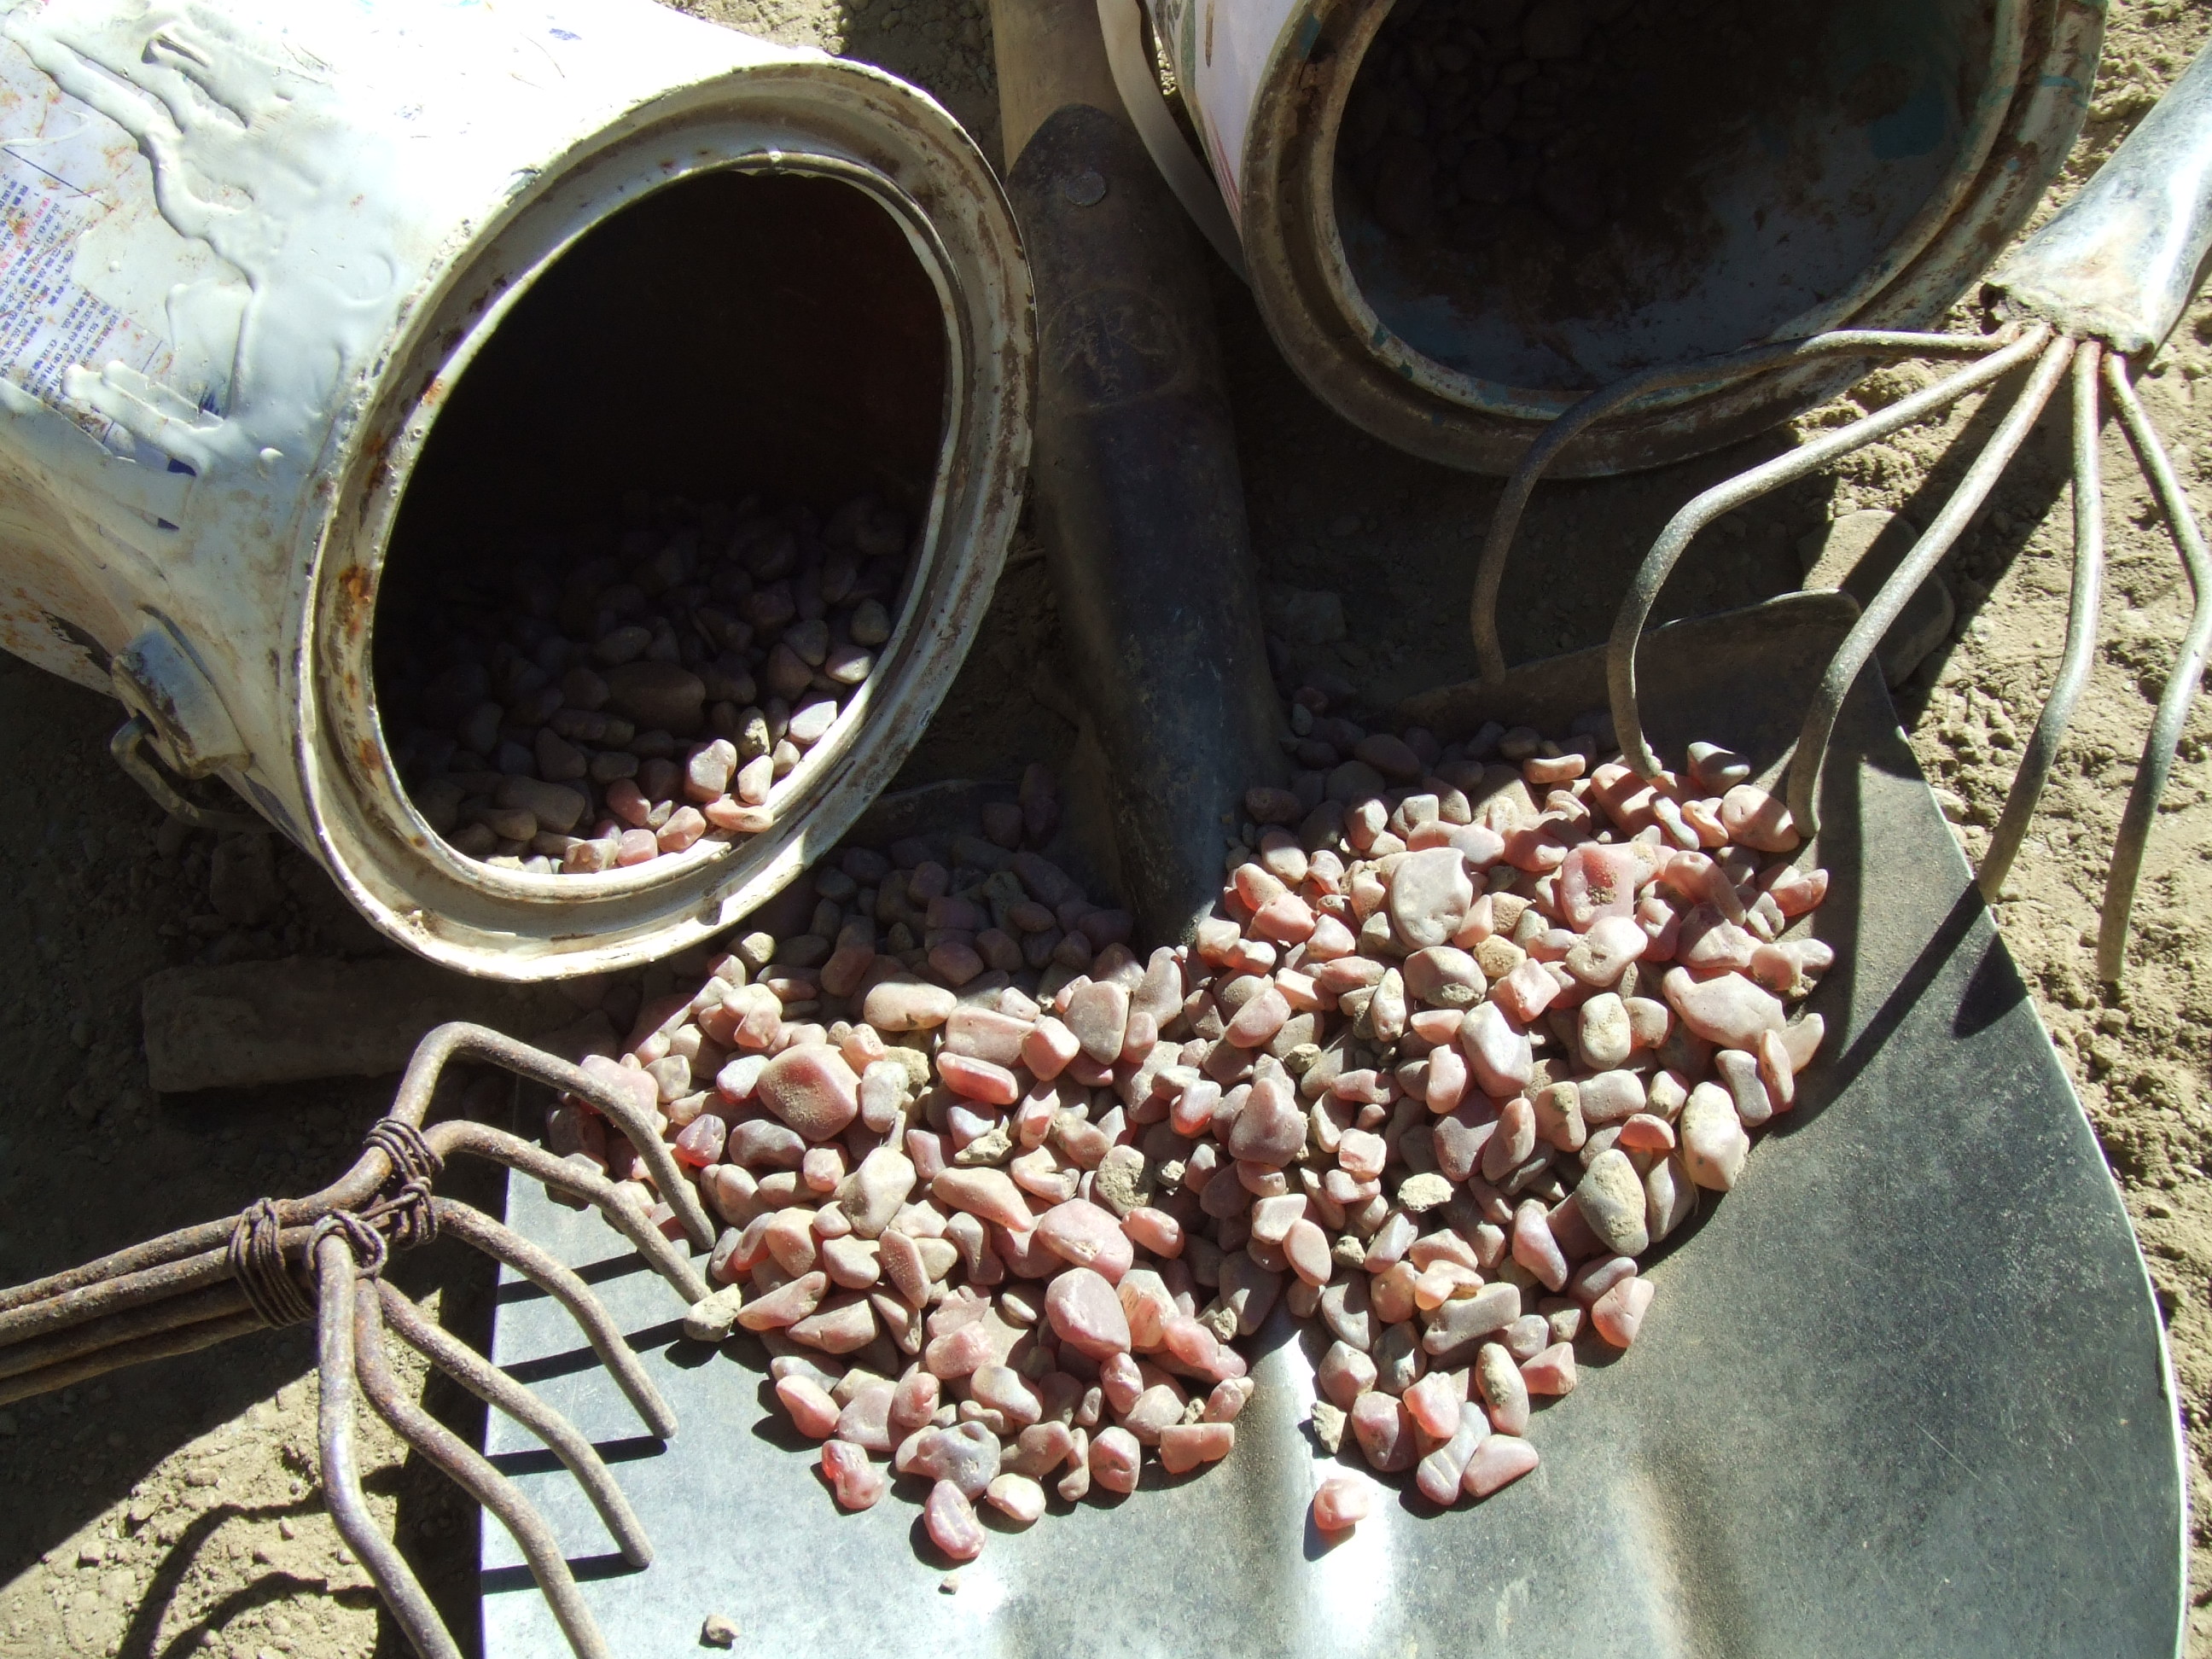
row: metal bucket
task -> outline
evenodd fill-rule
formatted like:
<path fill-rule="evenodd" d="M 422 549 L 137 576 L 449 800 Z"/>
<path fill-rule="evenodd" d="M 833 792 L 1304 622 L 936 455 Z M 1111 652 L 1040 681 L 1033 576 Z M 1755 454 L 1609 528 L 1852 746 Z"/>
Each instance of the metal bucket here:
<path fill-rule="evenodd" d="M 0 645 L 130 706 L 161 762 L 188 778 L 219 775 L 326 868 L 379 928 L 434 961 L 503 979 L 545 979 L 649 960 L 726 926 L 785 884 L 888 782 L 951 683 L 995 582 L 1017 513 L 1028 452 L 1033 337 L 1027 273 L 1006 202 L 973 142 L 929 96 L 878 70 L 700 23 L 642 0 L 487 7 L 455 0 L 223 0 L 220 5 L 59 0 L 0 9 L 0 204 L 13 233 L 0 273 Z M 920 531 L 896 625 L 871 677 L 775 793 L 773 830 L 598 875 L 541 874 L 477 863 L 448 848 L 410 801 L 379 714 L 374 650 L 386 586 L 494 526 L 547 526 L 630 487 L 706 495 L 761 487 L 902 496 Z"/>
<path fill-rule="evenodd" d="M 1589 390 L 1640 368 L 1842 326 L 1927 328 L 1966 292 L 2032 210 L 2080 129 L 2101 38 L 2103 9 L 2064 0 L 1150 0 L 1152 18 L 1231 216 L 1255 293 L 1278 345 L 1310 386 L 1346 418 L 1406 451 L 1474 471 L 1506 472 L 1537 430 Z M 1861 369 L 1833 367 L 1654 396 L 1578 439 L 1554 471 L 1584 476 L 1657 465 L 1736 441 L 1829 395 Z M 1428 199 L 1376 201 L 1376 144 L 1426 149 Z M 1115 79 L 1133 107 L 1151 99 L 1150 76 L 1123 51 Z M 1121 0 L 1101 0 L 1110 41 Z"/>

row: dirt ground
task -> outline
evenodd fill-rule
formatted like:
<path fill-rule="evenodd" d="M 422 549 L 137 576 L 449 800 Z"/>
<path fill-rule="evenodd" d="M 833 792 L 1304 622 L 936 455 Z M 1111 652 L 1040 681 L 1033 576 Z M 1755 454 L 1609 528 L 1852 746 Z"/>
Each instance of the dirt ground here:
<path fill-rule="evenodd" d="M 159 1098 L 148 1089 L 137 1010 L 143 976 L 167 964 L 383 949 L 297 854 L 176 834 L 106 757 L 112 705 L 0 658 L 0 819 L 24 829 L 0 904 L 0 1283 L 14 1283 L 271 1193 L 305 1192 L 337 1173 L 389 1097 L 389 1080 Z M 338 1541 L 313 1482 L 315 1403 L 308 1337 L 293 1328 L 0 1410 L 0 1656 L 351 1656 L 406 1651 Z M 2200 1426 L 2212 1407 L 2212 1114 L 2205 1097 L 2212 1037 L 2212 707 L 2199 706 L 2149 848 L 2125 989 L 2097 984 L 2091 946 L 2107 848 L 2191 595 L 2170 542 L 2116 430 L 2106 441 L 2112 567 L 2097 669 L 1998 915 L 2135 1216 L 2171 1330 L 2191 1456 L 2195 1595 L 2212 1594 L 2212 1496 Z M 1217 297 L 1261 576 L 1272 587 L 1337 593 L 1349 633 L 1303 649 L 1380 704 L 1471 671 L 1461 602 L 1496 486 L 1405 459 L 1323 410 L 1278 359 L 1246 295 L 1218 270 Z M 1958 609 L 1951 634 L 1897 694 L 1913 744 L 1971 857 L 1982 852 L 2063 637 L 2071 525 L 2063 410 L 2048 416 L 1945 571 Z M 1504 598 L 1508 653 L 1521 659 L 1601 639 L 1626 574 L 1671 511 L 1699 488 L 1780 448 L 1787 433 L 1660 474 L 1548 489 L 1539 496 Z M 1664 614 L 1722 609 L 1793 586 L 1832 519 L 1868 507 L 1925 518 L 1965 463 L 1948 441 L 1986 432 L 1992 416 L 1971 404 L 1944 429 L 1902 435 L 1829 476 L 1765 499 L 1707 536 L 1661 603 Z M 1056 623 L 1042 566 L 1018 547 L 981 638 L 908 775 L 1002 775 L 1068 751 L 1077 710 L 1054 677 Z M 879 64 L 935 91 L 995 157 L 997 120 L 986 9 L 976 0 L 708 2 L 703 14 L 786 42 L 816 44 Z M 364 1428 L 368 1486 L 467 1649 L 475 1649 L 475 1516 L 441 1478 Z M 2212 20 L 2200 6 L 2116 3 L 2090 122 L 2056 198 L 2091 172 L 2199 46 Z M 2201 509 L 2212 507 L 2211 314 L 2197 306 L 2143 386 Z M 487 1336 L 488 1276 L 455 1246 L 404 1258 L 395 1276 L 471 1341 Z M 475 1402 L 433 1382 L 427 1402 L 457 1430 L 481 1432 Z M 1893 400 L 1914 382 L 1896 370 L 1856 389 L 1857 407 Z M 2193 1608 L 2190 1652 L 2212 1656 L 2212 1608 Z M 1839 404 L 1797 423 L 1807 430 L 1850 412 Z"/>

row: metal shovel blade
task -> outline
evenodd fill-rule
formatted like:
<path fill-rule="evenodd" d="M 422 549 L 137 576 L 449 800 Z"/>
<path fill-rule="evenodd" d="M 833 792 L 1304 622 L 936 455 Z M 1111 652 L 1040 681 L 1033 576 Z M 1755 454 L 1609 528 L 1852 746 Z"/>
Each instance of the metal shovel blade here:
<path fill-rule="evenodd" d="M 1846 705 L 1826 783 L 1821 858 L 1833 882 L 1816 924 L 1838 959 L 1813 1000 L 1830 1034 L 1791 1113 L 1755 1146 L 1741 1184 L 1667 1242 L 1648 1267 L 1659 1291 L 1635 1349 L 1618 1356 L 1586 1341 L 1579 1389 L 1540 1408 L 1530 1430 L 1541 1468 L 1489 1500 L 1437 1514 L 1404 1483 L 1345 1541 L 1328 1546 L 1306 1517 L 1325 1460 L 1304 1427 L 1320 1343 L 1276 1313 L 1230 1459 L 1196 1477 L 1168 1480 L 1155 1466 L 1131 1498 L 1061 1505 L 1027 1532 L 998 1531 L 949 1593 L 908 1480 L 869 1512 L 841 1515 L 767 1386 L 763 1354 L 747 1339 L 714 1351 L 681 1339 L 666 1291 L 598 1219 L 550 1206 L 533 1184 L 512 1185 L 509 1222 L 581 1269 L 629 1329 L 684 1426 L 679 1443 L 638 1442 L 623 1401 L 550 1305 L 524 1285 L 502 1287 L 495 1356 L 596 1437 L 661 1551 L 649 1571 L 623 1569 L 579 1490 L 496 1417 L 490 1450 L 556 1528 L 617 1652 L 647 1656 L 691 1650 L 708 1613 L 735 1618 L 740 1652 L 830 1656 L 1408 1655 L 2173 1655 L 2183 1608 L 2184 1515 L 2177 1419 L 2163 1338 L 2142 1261 L 2087 1123 L 1873 675 Z M 1856 611 L 1841 596 L 1814 593 L 1656 631 L 1643 647 L 1650 727 L 1673 754 L 1692 736 L 1728 744 L 1775 771 L 1817 675 Z M 1517 670 L 1504 694 L 1455 688 L 1419 700 L 1439 731 L 1495 713 L 1553 729 L 1605 702 L 1598 652 Z M 560 1649 L 550 1612 L 496 1528 L 486 1529 L 483 1626 L 488 1659 L 531 1659 Z"/>

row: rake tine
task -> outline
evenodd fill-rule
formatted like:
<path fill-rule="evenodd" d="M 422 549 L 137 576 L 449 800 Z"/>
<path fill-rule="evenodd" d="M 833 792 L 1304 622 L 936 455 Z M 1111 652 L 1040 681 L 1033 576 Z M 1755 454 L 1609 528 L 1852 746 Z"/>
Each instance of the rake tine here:
<path fill-rule="evenodd" d="M 627 1097 L 579 1067 L 490 1029 L 454 1021 L 434 1029 L 418 1045 L 396 1097 L 392 1115 L 420 1128 L 440 1073 L 448 1061 L 455 1058 L 487 1060 L 562 1092 L 572 1094 L 588 1102 L 619 1127 L 652 1172 L 655 1184 L 698 1250 L 711 1249 L 717 1231 L 651 1117 Z"/>
<path fill-rule="evenodd" d="M 495 1030 L 463 1022 L 453 1022 L 434 1029 L 416 1046 L 389 1115 L 420 1128 L 445 1064 L 456 1058 L 488 1060 L 552 1087 L 580 1094 L 616 1121 L 635 1141 L 641 1136 L 653 1145 L 638 1146 L 659 1181 L 669 1180 L 683 1191 L 669 1200 L 702 1249 L 711 1248 L 714 1233 L 690 1188 L 675 1171 L 672 1157 L 635 1109 L 582 1071 Z M 28 1283 L 0 1290 L 0 1314 L 223 1248 L 233 1224 L 228 1218 L 187 1227 Z M 371 1147 L 337 1181 L 313 1195 L 277 1202 L 281 1218 L 289 1225 L 308 1224 L 337 1210 L 368 1204 L 393 1170 L 384 1152 Z"/>
<path fill-rule="evenodd" d="M 562 1159 L 519 1137 L 472 1121 L 456 1120 L 438 1125 L 430 1133 L 431 1143 L 442 1157 L 460 1151 L 485 1158 L 590 1202 L 630 1240 L 647 1262 L 690 1305 L 707 1297 L 712 1291 L 696 1268 L 651 1223 L 620 1198 L 614 1183 L 602 1176 Z"/>
<path fill-rule="evenodd" d="M 2165 450 L 2127 376 L 2125 362 L 2116 352 L 2106 359 L 2106 380 L 2125 430 L 2164 512 L 2191 585 L 2194 602 L 2191 624 L 2163 690 L 2116 839 L 2101 908 L 2098 944 L 2099 977 L 2116 983 L 2123 975 L 2133 899 L 2149 831 L 2169 779 L 2180 733 L 2205 666 L 2208 647 L 2212 647 L 2212 562 L 2203 533 Z"/>
<path fill-rule="evenodd" d="M 1805 718 L 1789 774 L 1789 807 L 1799 829 L 1808 836 L 1818 833 L 1818 784 L 1830 735 L 1846 695 L 1899 613 L 1982 505 L 2013 458 L 2075 352 L 2073 341 L 2061 337 L 2045 347 L 2033 377 L 1939 512 L 1856 623 L 1825 672 Z M 2047 331 L 2031 337 L 2040 346 L 2049 338 Z"/>
<path fill-rule="evenodd" d="M 382 1599 L 422 1659 L 461 1659 L 460 1651 L 403 1556 L 376 1525 L 360 1484 L 353 1438 L 356 1370 L 355 1316 L 356 1263 L 349 1243 L 339 1235 L 325 1235 L 313 1249 L 318 1283 L 318 1343 L 320 1390 L 319 1430 L 320 1464 L 326 1499 L 340 1534 L 375 1582 Z"/>
<path fill-rule="evenodd" d="M 609 1659 L 607 1647 L 556 1542 L 543 1520 L 512 1484 L 477 1453 L 409 1399 L 389 1369 L 381 1339 L 382 1316 L 374 1281 L 358 1279 L 354 1290 L 355 1368 L 361 1389 L 373 1407 L 411 1448 L 437 1466 L 482 1506 L 493 1512 L 515 1540 L 578 1659 Z"/>
<path fill-rule="evenodd" d="M 674 1437 L 677 1420 L 608 1312 L 580 1277 L 539 1247 L 470 1206 L 440 1196 L 433 1200 L 440 1225 L 521 1273 L 564 1304 L 652 1432 L 665 1440 Z"/>
<path fill-rule="evenodd" d="M 581 1485 L 630 1565 L 641 1569 L 650 1565 L 654 1553 L 643 1527 L 593 1446 L 568 1419 L 426 1316 L 412 1300 L 380 1276 L 376 1282 L 386 1325 L 460 1385 L 532 1432 L 559 1456 Z"/>
<path fill-rule="evenodd" d="M 1534 488 L 1558 455 L 1589 426 L 1640 398 L 1657 392 L 1709 383 L 1720 387 L 1817 356 L 1844 354 L 1887 359 L 1910 356 L 1971 356 L 2004 346 L 2017 330 L 2008 326 L 1989 337 L 1960 336 L 1873 330 L 1844 331 L 1769 343 L 1690 363 L 1651 368 L 1594 392 L 1561 413 L 1531 443 L 1509 477 L 1490 522 L 1478 562 L 1469 618 L 1482 680 L 1496 685 L 1508 672 L 1496 622 L 1498 599 L 1514 538 Z"/>
<path fill-rule="evenodd" d="M 562 1302 L 653 1434 L 672 1438 L 677 1420 L 606 1310 L 578 1276 L 539 1248 L 471 1206 L 436 1196 L 430 1187 L 449 1152 L 479 1155 L 598 1207 L 689 1305 L 710 1293 L 700 1270 L 610 1180 L 498 1129 L 461 1119 L 421 1128 L 444 1066 L 456 1059 L 487 1061 L 591 1103 L 630 1139 L 691 1240 L 710 1247 L 715 1231 L 646 1108 L 582 1070 L 488 1029 L 457 1022 L 436 1029 L 418 1045 L 392 1106 L 357 1159 L 335 1183 L 304 1199 L 260 1200 L 240 1214 L 187 1228 L 0 1292 L 0 1405 L 120 1369 L 314 1316 L 322 1390 L 319 1437 L 324 1485 L 335 1522 L 422 1659 L 459 1659 L 459 1650 L 399 1551 L 377 1528 L 360 1485 L 352 1419 L 358 1392 L 407 1439 L 508 1525 L 581 1659 L 605 1659 L 605 1646 L 549 1532 L 510 1481 L 403 1397 L 389 1371 L 380 1334 L 387 1314 L 405 1340 L 465 1387 L 541 1436 L 583 1486 L 628 1561 L 641 1568 L 653 1559 L 648 1538 L 596 1450 L 561 1414 L 438 1328 L 380 1276 L 387 1250 L 427 1242 L 442 1224 Z"/>
<path fill-rule="evenodd" d="M 2072 363 L 2073 406 L 2075 562 L 2067 635 L 2058 672 L 2021 760 L 1976 879 L 1985 902 L 1996 902 L 2032 820 L 2075 708 L 2094 665 L 2106 560 L 2099 431 L 2101 421 L 2096 377 L 2103 346 L 2094 339 L 2081 342 Z"/>
<path fill-rule="evenodd" d="M 2041 349 L 2050 337 L 2050 329 L 2038 325 L 2017 340 L 1954 374 L 1850 426 L 1838 429 L 1703 493 L 1678 512 L 1653 545 L 1630 586 L 1608 640 L 1607 672 L 1610 702 L 1623 761 L 1646 779 L 1663 769 L 1644 735 L 1638 702 L 1635 657 L 1644 627 L 1667 579 L 1695 535 L 1716 518 L 1949 405 L 1968 392 L 1993 382 Z"/>

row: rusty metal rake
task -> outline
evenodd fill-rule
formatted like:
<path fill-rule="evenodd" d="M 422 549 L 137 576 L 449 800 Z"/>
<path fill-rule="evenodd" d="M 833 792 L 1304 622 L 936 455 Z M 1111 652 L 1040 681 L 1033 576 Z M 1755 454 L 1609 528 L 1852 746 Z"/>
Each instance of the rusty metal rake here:
<path fill-rule="evenodd" d="M 2025 367 L 2028 380 L 1957 488 L 1852 627 L 1817 686 L 1790 766 L 1789 806 L 1803 830 L 1816 831 L 1819 781 L 1833 726 L 1850 689 L 1897 617 L 1979 510 L 2069 371 L 2073 396 L 2075 562 L 2068 632 L 2057 676 L 1976 877 L 1984 897 L 1996 897 L 2025 836 L 2094 659 L 2105 570 L 2100 390 L 2108 393 L 2175 540 L 2194 596 L 2193 614 L 2154 715 L 2116 839 L 2101 909 L 2096 967 L 2108 982 L 2122 978 L 2132 903 L 2149 832 L 2212 640 L 2212 554 L 2170 459 L 2131 383 L 2129 368 L 2154 354 L 2185 309 L 2212 240 L 2212 52 L 2201 56 L 2071 204 L 2026 243 L 1990 283 L 2014 319 L 1987 336 L 1856 330 L 1767 343 L 1711 359 L 1644 372 L 1592 393 L 1548 427 L 1509 479 L 1481 552 L 1470 617 L 1483 678 L 1495 684 L 1507 672 L 1497 630 L 1496 602 L 1514 536 L 1534 483 L 1558 454 L 1590 424 L 1652 395 L 1689 385 L 1724 385 L 1821 358 L 1968 360 L 1965 366 L 1915 394 L 1706 490 L 1676 513 L 1647 554 L 1619 611 L 1608 645 L 1607 687 L 1624 762 L 1651 779 L 1661 764 L 1644 738 L 1638 702 L 1636 649 L 1660 590 L 1698 532 L 1727 513 L 1922 420 Z"/>
<path fill-rule="evenodd" d="M 599 1210 L 690 1305 L 709 1293 L 699 1272 L 639 1206 L 597 1170 L 487 1125 L 456 1119 L 423 1127 L 429 1099 L 447 1064 L 485 1061 L 589 1103 L 630 1139 L 689 1239 L 703 1250 L 714 1230 L 647 1111 L 581 1069 L 485 1028 L 455 1023 L 432 1030 L 415 1049 L 390 1113 L 370 1129 L 362 1157 L 337 1182 L 302 1199 L 259 1200 L 238 1215 L 192 1226 L 0 1293 L 0 1404 L 52 1390 L 132 1364 L 199 1349 L 264 1328 L 315 1320 L 320 1386 L 319 1457 L 328 1503 L 339 1530 L 422 1659 L 458 1659 L 459 1650 L 409 1565 L 373 1521 L 359 1479 L 352 1437 L 357 1392 L 404 1442 L 495 1515 L 517 1541 L 574 1651 L 584 1659 L 605 1659 L 609 1650 L 548 1528 L 506 1476 L 410 1399 L 389 1367 L 387 1330 L 465 1388 L 538 1435 L 580 1482 L 627 1561 L 643 1568 L 653 1550 L 636 1516 L 591 1443 L 564 1418 L 440 1327 L 381 1274 L 389 1254 L 450 1233 L 525 1276 L 564 1306 L 652 1433 L 672 1437 L 677 1421 L 605 1309 L 580 1279 L 547 1253 L 478 1210 L 431 1191 L 447 1159 L 460 1152 L 489 1159 Z"/>

